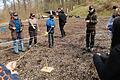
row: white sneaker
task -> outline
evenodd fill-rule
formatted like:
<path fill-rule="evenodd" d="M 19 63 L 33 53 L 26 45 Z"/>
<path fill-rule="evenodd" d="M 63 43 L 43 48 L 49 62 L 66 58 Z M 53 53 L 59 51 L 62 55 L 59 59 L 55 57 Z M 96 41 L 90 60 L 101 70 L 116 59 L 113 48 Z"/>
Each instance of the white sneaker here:
<path fill-rule="evenodd" d="M 94 48 L 91 48 L 91 51 L 94 51 Z"/>
<path fill-rule="evenodd" d="M 31 47 L 31 45 L 29 45 L 28 48 L 29 50 Z"/>

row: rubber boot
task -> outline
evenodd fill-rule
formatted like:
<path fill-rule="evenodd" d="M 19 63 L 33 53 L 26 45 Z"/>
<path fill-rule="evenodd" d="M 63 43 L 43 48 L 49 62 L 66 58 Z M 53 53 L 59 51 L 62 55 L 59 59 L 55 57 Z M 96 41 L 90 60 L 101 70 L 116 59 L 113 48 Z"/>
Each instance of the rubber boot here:
<path fill-rule="evenodd" d="M 15 53 L 18 54 L 19 54 L 18 45 L 18 40 L 14 40 L 13 43 L 13 48 Z"/>
<path fill-rule="evenodd" d="M 20 48 L 19 51 L 20 49 L 23 53 L 25 51 L 24 47 L 24 43 L 23 40 L 18 41 L 20 42 Z"/>

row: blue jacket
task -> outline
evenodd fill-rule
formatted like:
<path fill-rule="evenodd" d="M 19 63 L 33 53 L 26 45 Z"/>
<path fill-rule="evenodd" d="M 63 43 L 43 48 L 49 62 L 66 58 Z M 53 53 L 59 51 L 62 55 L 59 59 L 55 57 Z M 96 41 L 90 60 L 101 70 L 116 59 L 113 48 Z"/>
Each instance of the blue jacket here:
<path fill-rule="evenodd" d="M 20 19 L 14 19 L 13 22 L 14 20 L 14 24 L 16 28 L 16 32 L 20 32 L 21 28 L 21 23 Z"/>
<path fill-rule="evenodd" d="M 115 18 L 111 17 L 110 17 L 108 21 L 108 22 L 107 26 L 110 31 L 112 31 L 113 22 Z"/>
<path fill-rule="evenodd" d="M 47 32 L 54 32 L 54 28 L 52 26 L 56 27 L 55 26 L 55 21 L 53 19 L 49 18 L 46 22 Z"/>

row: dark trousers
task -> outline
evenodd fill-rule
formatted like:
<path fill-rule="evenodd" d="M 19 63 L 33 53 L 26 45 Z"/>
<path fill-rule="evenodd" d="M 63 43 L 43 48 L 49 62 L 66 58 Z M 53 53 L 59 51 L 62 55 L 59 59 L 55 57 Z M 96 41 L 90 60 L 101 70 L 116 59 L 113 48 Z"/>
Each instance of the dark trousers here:
<path fill-rule="evenodd" d="M 54 39 L 53 35 L 54 33 L 49 32 L 48 35 L 48 39 L 49 47 L 53 47 L 54 45 Z"/>
<path fill-rule="evenodd" d="M 31 45 L 34 38 L 34 44 L 38 43 L 37 42 L 37 30 L 32 30 L 34 31 L 29 31 L 30 38 L 29 41 L 29 45 Z"/>
<path fill-rule="evenodd" d="M 103 55 L 105 56 L 100 56 L 96 54 L 94 54 L 93 59 L 93 61 L 99 76 L 101 80 L 107 80 L 107 76 L 106 65 L 105 66 L 106 61 L 108 58 L 108 56 Z"/>
<path fill-rule="evenodd" d="M 95 35 L 95 30 L 87 30 L 86 33 L 86 47 L 89 48 L 89 47 L 92 48 L 94 47 L 94 43 Z"/>
<path fill-rule="evenodd" d="M 62 37 L 65 37 L 66 35 L 64 29 L 64 25 L 60 25 L 60 29 Z"/>

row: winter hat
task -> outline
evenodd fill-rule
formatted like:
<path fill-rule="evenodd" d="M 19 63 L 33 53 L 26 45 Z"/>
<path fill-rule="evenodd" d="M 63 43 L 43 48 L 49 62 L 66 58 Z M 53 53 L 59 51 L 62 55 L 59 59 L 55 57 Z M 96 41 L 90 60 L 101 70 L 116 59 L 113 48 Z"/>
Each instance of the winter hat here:
<path fill-rule="evenodd" d="M 52 19 L 55 17 L 52 15 L 48 16 Z"/>

